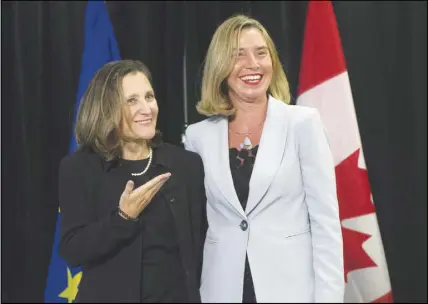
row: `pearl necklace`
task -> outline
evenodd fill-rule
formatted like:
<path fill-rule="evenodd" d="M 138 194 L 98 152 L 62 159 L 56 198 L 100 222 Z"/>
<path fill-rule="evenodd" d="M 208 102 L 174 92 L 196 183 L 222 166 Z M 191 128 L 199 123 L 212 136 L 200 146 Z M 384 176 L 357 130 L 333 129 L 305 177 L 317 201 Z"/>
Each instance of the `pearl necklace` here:
<path fill-rule="evenodd" d="M 152 150 L 153 149 L 149 148 L 150 150 L 149 155 L 149 159 L 148 163 L 146 167 L 142 172 L 136 173 L 131 173 L 132 176 L 140 176 L 146 173 L 150 166 L 152 161 L 152 154 L 153 156 Z"/>

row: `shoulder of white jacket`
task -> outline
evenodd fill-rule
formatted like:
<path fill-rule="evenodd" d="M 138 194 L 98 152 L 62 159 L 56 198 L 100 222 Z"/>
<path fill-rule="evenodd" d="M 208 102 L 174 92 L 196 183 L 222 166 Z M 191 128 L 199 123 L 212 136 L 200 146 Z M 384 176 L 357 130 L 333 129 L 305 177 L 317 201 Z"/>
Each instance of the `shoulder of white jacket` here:
<path fill-rule="evenodd" d="M 187 127 L 186 132 L 187 136 L 197 136 L 198 134 L 207 132 L 207 130 L 213 126 L 214 126 L 220 121 L 224 118 L 216 116 L 215 116 L 204 119 L 204 120 L 191 124 Z"/>
<path fill-rule="evenodd" d="M 318 115 L 318 110 L 315 108 L 307 106 L 288 104 L 280 100 L 273 98 L 271 95 L 269 100 L 276 116 L 280 116 L 284 115 L 289 121 L 297 123 L 302 121 L 307 120 L 314 116 Z"/>

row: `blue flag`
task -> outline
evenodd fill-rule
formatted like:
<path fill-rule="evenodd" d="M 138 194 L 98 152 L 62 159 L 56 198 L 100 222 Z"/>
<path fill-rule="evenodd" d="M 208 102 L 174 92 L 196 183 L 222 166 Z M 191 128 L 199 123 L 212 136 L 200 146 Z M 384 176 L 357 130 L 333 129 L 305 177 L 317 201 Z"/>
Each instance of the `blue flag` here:
<path fill-rule="evenodd" d="M 100 68 L 105 64 L 111 61 L 120 60 L 120 56 L 112 25 L 109 19 L 108 11 L 105 5 L 104 1 L 89 1 L 86 8 L 85 25 L 85 36 L 81 70 L 77 95 L 74 112 L 74 123 L 80 101 L 91 79 Z M 60 221 L 60 210 L 59 210 L 54 238 L 54 242 L 51 257 L 44 300 L 47 303 L 72 303 L 76 297 L 82 273 L 80 268 L 72 268 L 68 266 L 58 253 Z M 77 148 L 77 144 L 74 135 L 72 135 L 69 150 L 70 154 Z"/>

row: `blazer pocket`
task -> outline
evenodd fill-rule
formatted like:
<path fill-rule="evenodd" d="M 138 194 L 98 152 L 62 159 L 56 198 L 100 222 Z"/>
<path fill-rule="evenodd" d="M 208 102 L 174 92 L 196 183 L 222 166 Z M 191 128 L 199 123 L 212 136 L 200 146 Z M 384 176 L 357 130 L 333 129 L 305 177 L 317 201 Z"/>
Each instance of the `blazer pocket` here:
<path fill-rule="evenodd" d="M 207 235 L 206 238 L 205 242 L 211 244 L 215 244 L 219 242 L 217 239 L 210 237 L 212 236 Z"/>
<path fill-rule="evenodd" d="M 307 228 L 302 231 L 294 233 L 287 234 L 285 237 L 285 239 L 287 239 L 295 237 L 300 235 L 305 234 L 310 232 L 310 228 L 309 227 Z"/>

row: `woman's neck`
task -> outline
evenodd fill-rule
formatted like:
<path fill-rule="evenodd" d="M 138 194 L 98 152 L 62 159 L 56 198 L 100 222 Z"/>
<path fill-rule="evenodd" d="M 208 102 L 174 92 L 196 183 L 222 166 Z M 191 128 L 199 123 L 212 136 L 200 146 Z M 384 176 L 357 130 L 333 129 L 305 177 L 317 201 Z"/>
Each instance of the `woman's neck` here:
<path fill-rule="evenodd" d="M 264 121 L 266 116 L 267 104 L 267 97 L 254 102 L 249 102 L 236 100 L 232 101 L 236 110 L 235 114 L 233 118 L 230 122 L 230 126 L 237 132 L 252 132 L 254 128 L 260 126 Z"/>
<path fill-rule="evenodd" d="M 125 143 L 122 147 L 122 159 L 129 160 L 141 160 L 147 158 L 149 155 L 150 150 L 148 145 L 146 141 L 143 141 L 139 142 L 129 142 Z"/>

